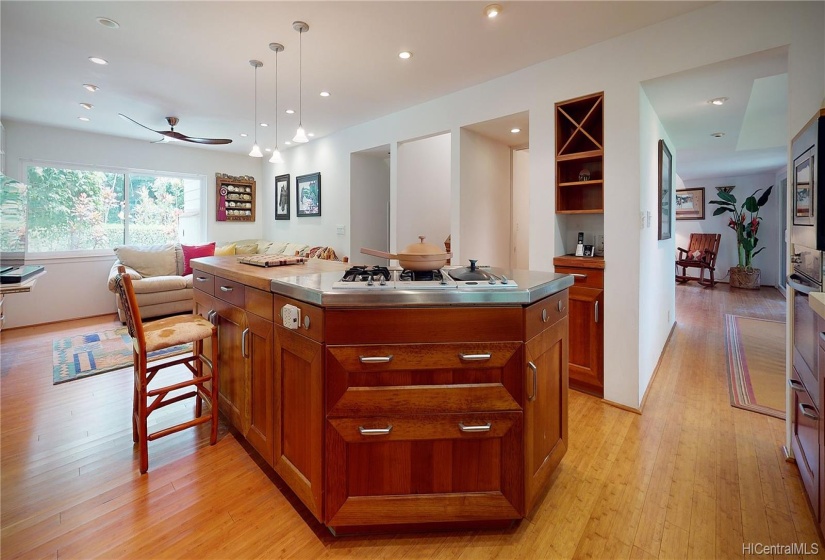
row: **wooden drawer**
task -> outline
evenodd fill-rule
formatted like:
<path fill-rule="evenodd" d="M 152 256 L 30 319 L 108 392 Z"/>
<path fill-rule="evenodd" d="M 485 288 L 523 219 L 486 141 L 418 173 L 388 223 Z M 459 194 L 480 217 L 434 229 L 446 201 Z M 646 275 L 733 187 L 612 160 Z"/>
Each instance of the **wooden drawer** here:
<path fill-rule="evenodd" d="M 516 519 L 523 515 L 523 417 L 521 412 L 500 412 L 496 413 L 470 413 L 423 416 L 398 416 L 328 419 L 326 433 L 326 455 L 328 463 L 341 466 L 327 471 L 325 522 L 334 528 L 375 524 L 377 519 L 385 525 L 459 520 Z"/>
<path fill-rule="evenodd" d="M 201 291 L 210 295 L 214 295 L 215 279 L 214 275 L 195 269 L 193 272 L 193 288 Z"/>
<path fill-rule="evenodd" d="M 522 340 L 523 328 L 523 308 L 514 306 L 504 308 L 496 307 L 428 308 L 376 309 L 328 309 L 326 313 L 326 339 L 328 344 L 392 344 L 405 343 L 476 342 L 510 340 Z"/>
<path fill-rule="evenodd" d="M 245 291 L 246 287 L 242 284 L 231 280 L 216 276 L 214 282 L 214 295 L 220 299 L 239 307 L 244 307 L 245 303 Z"/>
<path fill-rule="evenodd" d="M 525 341 L 529 340 L 567 315 L 569 311 L 568 298 L 568 289 L 543 299 L 525 308 L 524 313 L 525 327 Z"/>
<path fill-rule="evenodd" d="M 403 345 L 327 346 L 326 356 L 327 372 L 327 415 L 332 416 L 365 416 L 383 414 L 415 414 L 456 412 L 470 410 L 519 410 L 521 406 L 523 377 L 521 372 L 523 348 L 521 342 L 497 342 L 493 343 L 458 343 Z"/>
<path fill-rule="evenodd" d="M 563 274 L 570 274 L 574 276 L 574 286 L 600 288 L 604 288 L 604 271 L 599 269 L 557 266 L 553 267 L 556 273 Z"/>
<path fill-rule="evenodd" d="M 819 519 L 819 506 L 820 502 L 819 489 L 820 476 L 819 471 L 820 452 L 819 439 L 819 412 L 802 384 L 798 374 L 794 367 L 791 381 L 792 395 L 792 432 L 791 443 L 802 480 L 816 519 Z"/>
<path fill-rule="evenodd" d="M 273 295 L 274 294 L 246 286 L 244 292 L 245 302 L 244 307 L 247 311 L 256 315 L 269 321 L 273 321 L 274 317 Z"/>
<path fill-rule="evenodd" d="M 299 308 L 301 312 L 301 324 L 298 329 L 293 331 L 318 342 L 324 342 L 325 324 L 324 309 L 300 301 L 278 295 L 273 295 L 274 315 L 274 322 L 279 325 L 283 326 L 281 311 L 285 305 L 292 305 Z"/>

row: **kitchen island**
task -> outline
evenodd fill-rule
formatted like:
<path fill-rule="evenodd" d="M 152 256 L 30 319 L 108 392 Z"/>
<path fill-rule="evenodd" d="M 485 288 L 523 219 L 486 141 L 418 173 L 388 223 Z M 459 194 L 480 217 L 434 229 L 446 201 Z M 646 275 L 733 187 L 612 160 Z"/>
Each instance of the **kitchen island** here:
<path fill-rule="evenodd" d="M 504 271 L 512 285 L 498 287 L 470 286 L 447 289 L 382 288 L 345 290 L 335 288 L 347 265 L 317 260 L 299 265 L 263 268 L 238 263 L 232 256 L 193 259 L 195 311 L 219 326 L 220 406 L 226 417 L 296 494 L 314 516 L 336 533 L 425 529 L 441 526 L 478 528 L 509 524 L 532 511 L 567 448 L 568 318 L 570 276 L 528 271 Z"/>

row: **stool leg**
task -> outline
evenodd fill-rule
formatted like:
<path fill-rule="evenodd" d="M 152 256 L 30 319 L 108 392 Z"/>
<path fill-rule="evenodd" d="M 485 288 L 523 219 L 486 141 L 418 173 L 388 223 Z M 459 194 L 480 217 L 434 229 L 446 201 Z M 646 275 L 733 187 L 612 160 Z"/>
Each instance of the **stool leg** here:
<path fill-rule="evenodd" d="M 211 358 L 212 362 L 211 389 L 211 410 L 212 418 L 210 444 L 214 445 L 217 442 L 219 398 L 219 374 L 218 351 L 218 346 L 217 329 L 213 329 L 211 340 Z"/>
<path fill-rule="evenodd" d="M 138 387 L 138 368 L 139 356 L 133 349 L 134 378 L 133 379 L 133 405 L 132 418 L 133 442 L 137 443 L 139 441 L 138 428 L 138 402 L 139 398 Z"/>
<path fill-rule="evenodd" d="M 202 340 L 198 340 L 193 343 L 193 351 L 195 359 L 194 364 L 195 362 L 196 377 L 201 377 L 203 370 L 203 364 L 200 357 L 202 354 Z M 202 415 L 202 398 L 200 390 L 203 387 L 199 386 L 196 389 L 196 394 L 195 417 L 198 418 Z"/>

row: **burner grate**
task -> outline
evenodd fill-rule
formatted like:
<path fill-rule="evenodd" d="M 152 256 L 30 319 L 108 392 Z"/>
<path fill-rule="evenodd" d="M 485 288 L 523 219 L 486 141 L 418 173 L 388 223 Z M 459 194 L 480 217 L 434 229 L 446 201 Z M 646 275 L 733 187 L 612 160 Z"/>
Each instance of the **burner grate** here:
<path fill-rule="evenodd" d="M 405 270 L 400 271 L 398 278 L 399 281 L 419 282 L 430 281 L 443 282 L 443 277 L 442 272 L 439 270 L 419 271 Z"/>
<path fill-rule="evenodd" d="M 391 276 L 387 267 L 377 266 L 370 267 L 364 266 L 353 266 L 347 270 L 341 280 L 345 282 L 368 282 L 370 279 L 377 280 L 382 277 L 386 280 L 390 280 Z"/>

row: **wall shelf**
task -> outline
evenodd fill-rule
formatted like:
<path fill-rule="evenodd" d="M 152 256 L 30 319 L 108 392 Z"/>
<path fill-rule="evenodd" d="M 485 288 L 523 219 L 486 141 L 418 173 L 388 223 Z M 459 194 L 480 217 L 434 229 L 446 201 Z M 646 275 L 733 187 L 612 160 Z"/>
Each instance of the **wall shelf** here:
<path fill-rule="evenodd" d="M 603 166 L 604 152 L 603 141 L 604 135 L 603 92 L 569 100 L 555 104 L 556 138 L 556 214 L 595 214 L 604 212 L 604 193 Z"/>

